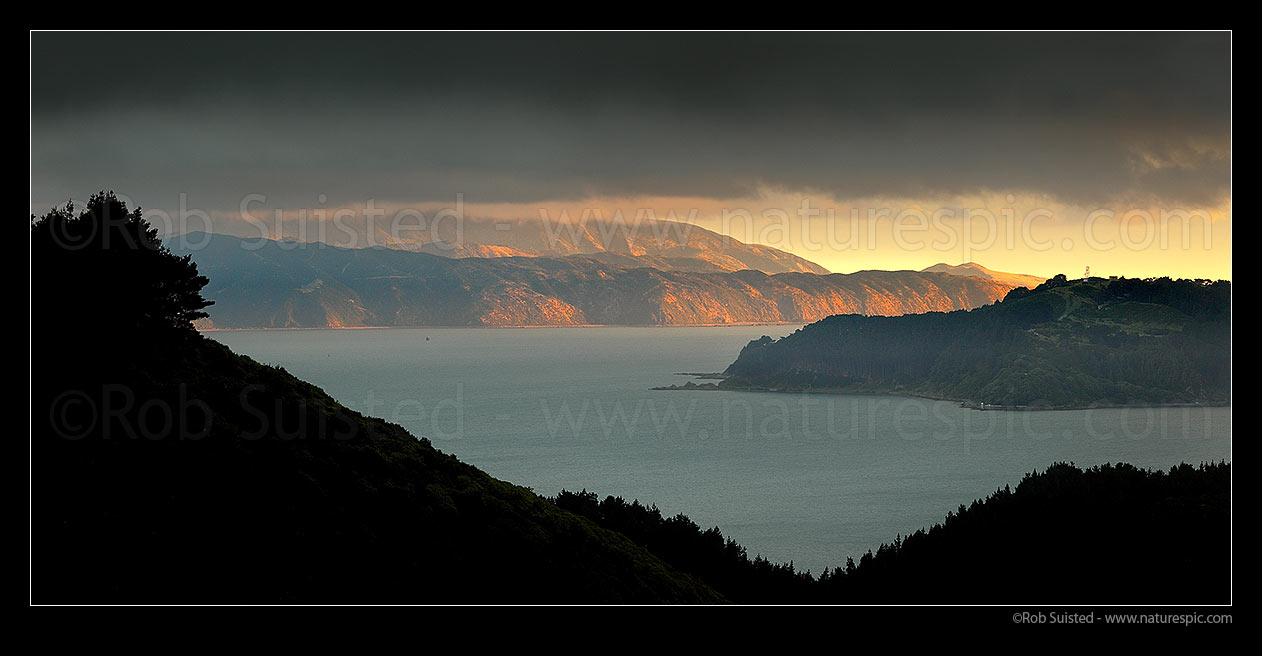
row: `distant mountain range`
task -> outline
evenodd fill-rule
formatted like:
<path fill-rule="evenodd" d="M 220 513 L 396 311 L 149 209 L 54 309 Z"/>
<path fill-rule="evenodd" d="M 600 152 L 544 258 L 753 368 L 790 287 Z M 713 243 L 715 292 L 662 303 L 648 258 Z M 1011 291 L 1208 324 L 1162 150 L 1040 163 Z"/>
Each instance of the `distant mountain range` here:
<path fill-rule="evenodd" d="M 190 255 L 210 281 L 204 294 L 215 303 L 203 328 L 294 328 L 445 325 L 452 326 L 685 325 L 794 322 L 811 322 L 833 314 L 889 315 L 977 308 L 1002 298 L 1014 286 L 1004 281 L 947 273 L 903 271 L 863 271 L 852 274 L 768 273 L 756 270 L 714 271 L 665 270 L 641 265 L 645 256 L 627 256 L 606 252 L 596 256 L 452 258 L 382 247 L 351 249 L 316 243 L 283 242 L 218 235 L 193 234 L 167 242 L 175 254 Z"/>
<path fill-rule="evenodd" d="M 1231 282 L 1223 281 L 1153 279 L 1149 280 L 1092 278 L 1071 281 L 1059 275 L 1034 289 L 1016 288 L 1000 303 L 966 312 L 934 313 L 896 317 L 832 316 L 776 341 L 766 336 L 747 345 L 728 369 L 719 389 L 802 390 L 878 393 L 902 393 L 965 401 L 981 408 L 1073 408 L 1141 404 L 1222 404 L 1231 401 Z"/>
<path fill-rule="evenodd" d="M 556 257 L 583 255 L 608 263 L 687 271 L 735 271 L 748 269 L 772 273 L 795 272 L 827 274 L 828 270 L 804 258 L 769 246 L 748 244 L 690 223 L 666 220 L 598 221 L 498 220 L 466 217 L 459 220 L 434 219 L 415 229 L 397 229 L 390 231 L 379 225 L 370 228 L 364 225 L 328 230 L 318 239 L 300 239 L 349 247 L 382 246 L 454 258 L 477 258 L 533 256 Z"/>
<path fill-rule="evenodd" d="M 1008 284 L 1014 287 L 1022 287 L 1033 288 L 1043 283 L 1046 278 L 1025 274 L 1010 273 L 994 271 L 976 263 L 969 262 L 964 264 L 954 266 L 942 263 L 923 269 L 921 272 L 942 273 L 993 280 Z"/>

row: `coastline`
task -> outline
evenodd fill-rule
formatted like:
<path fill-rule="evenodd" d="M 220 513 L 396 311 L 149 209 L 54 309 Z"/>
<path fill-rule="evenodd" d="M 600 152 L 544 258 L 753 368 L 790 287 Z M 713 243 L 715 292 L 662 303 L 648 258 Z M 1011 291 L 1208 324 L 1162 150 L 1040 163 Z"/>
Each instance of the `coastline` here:
<path fill-rule="evenodd" d="M 1020 412 L 1065 411 L 1108 409 L 1177 408 L 1183 407 L 1190 408 L 1231 407 L 1231 401 L 1197 403 L 1193 402 L 1162 403 L 1102 404 L 1060 406 L 1001 406 L 997 405 L 982 407 L 969 406 L 970 400 L 899 391 L 863 391 L 827 388 L 770 388 L 746 386 L 734 387 L 718 387 L 712 388 L 699 388 L 709 391 L 760 392 L 798 394 L 849 395 L 862 396 L 897 396 L 955 403 L 961 404 L 961 409 L 970 409 L 984 412 L 995 411 Z M 685 391 L 698 390 L 699 387 L 687 388 L 681 386 L 677 388 L 663 387 L 650 388 L 656 391 Z"/>
<path fill-rule="evenodd" d="M 200 333 L 258 331 L 299 331 L 386 330 L 431 329 L 526 329 L 589 328 L 689 328 L 783 326 L 805 326 L 808 322 L 796 321 L 787 322 L 741 322 L 692 324 L 578 324 L 544 325 L 531 324 L 517 325 L 456 324 L 444 325 L 386 326 L 332 326 L 310 327 L 217 327 L 196 329 Z"/>

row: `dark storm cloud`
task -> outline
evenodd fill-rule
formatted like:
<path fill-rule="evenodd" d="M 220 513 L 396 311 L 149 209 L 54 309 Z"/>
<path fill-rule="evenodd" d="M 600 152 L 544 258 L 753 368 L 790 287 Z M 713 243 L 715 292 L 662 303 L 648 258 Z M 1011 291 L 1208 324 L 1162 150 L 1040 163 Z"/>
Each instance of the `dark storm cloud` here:
<path fill-rule="evenodd" d="M 276 204 L 312 205 L 321 193 L 333 204 L 370 198 L 391 202 L 450 201 L 459 191 L 468 202 L 561 200 L 596 195 L 738 196 L 764 186 L 819 190 L 841 197 L 1028 190 L 1079 203 L 1143 194 L 1174 203 L 1214 203 L 1226 195 L 1229 137 L 1230 41 L 1225 33 L 1028 34 L 952 33 L 567 34 L 373 33 L 34 34 L 32 40 L 32 136 L 33 202 L 54 201 L 110 186 L 151 205 L 168 206 L 179 192 L 201 206 L 232 210 L 246 193 L 264 193 Z"/>

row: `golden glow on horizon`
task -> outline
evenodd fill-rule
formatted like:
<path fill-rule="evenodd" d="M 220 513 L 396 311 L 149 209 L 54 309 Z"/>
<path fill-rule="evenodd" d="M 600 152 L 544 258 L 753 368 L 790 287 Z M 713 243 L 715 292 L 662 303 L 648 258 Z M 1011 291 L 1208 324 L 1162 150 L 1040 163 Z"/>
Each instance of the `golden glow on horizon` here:
<path fill-rule="evenodd" d="M 1170 208 L 1151 203 L 1086 206 L 1068 204 L 1034 194 L 994 194 L 939 198 L 874 198 L 837 200 L 821 194 L 764 191 L 756 197 L 735 199 L 661 197 L 605 198 L 539 203 L 461 203 L 458 214 L 473 219 L 571 221 L 583 219 L 613 219 L 628 223 L 654 218 L 687 222 L 747 242 L 770 246 L 791 252 L 841 274 L 866 269 L 921 269 L 939 263 L 977 262 L 991 269 L 1049 277 L 1058 273 L 1077 277 L 1089 265 L 1093 275 L 1139 277 L 1161 276 L 1226 279 L 1231 278 L 1231 227 L 1230 198 L 1213 207 Z M 283 212 L 285 223 L 297 220 L 331 221 L 342 211 L 343 221 L 353 225 L 365 208 L 352 206 L 341 208 L 321 207 Z M 387 220 L 401 212 L 431 216 L 453 204 L 430 203 L 414 205 L 374 204 Z M 214 214 L 215 231 L 251 234 L 238 214 Z M 270 209 L 253 213 L 265 223 L 274 222 Z M 238 229 L 224 228 L 225 223 L 238 223 Z"/>

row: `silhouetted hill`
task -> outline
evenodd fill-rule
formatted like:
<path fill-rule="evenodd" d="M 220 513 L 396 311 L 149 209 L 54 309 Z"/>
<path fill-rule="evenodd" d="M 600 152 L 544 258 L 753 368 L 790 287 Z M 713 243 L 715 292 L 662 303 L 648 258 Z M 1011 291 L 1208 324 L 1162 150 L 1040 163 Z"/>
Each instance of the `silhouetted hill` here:
<path fill-rule="evenodd" d="M 1093 279 L 1067 281 L 1059 276 L 1032 290 L 1017 287 L 1001 303 L 968 311 L 889 317 L 835 316 L 816 322 L 778 341 L 767 337 L 749 343 L 728 370 L 722 388 L 902 393 L 965 401 L 990 406 L 1051 408 L 1164 403 L 1226 403 L 1230 397 L 1230 283 L 1225 281 Z"/>
<path fill-rule="evenodd" d="M 695 575 L 736 603 L 966 604 L 1218 604 L 1231 602 L 1231 466 L 1227 463 L 1177 466 L 1167 471 L 1149 471 L 1122 464 L 1081 469 L 1061 462 L 1043 472 L 1028 474 L 1014 489 L 1007 486 L 948 515 L 944 522 L 900 538 L 816 576 L 754 556 L 715 527 L 704 531 L 683 514 L 664 518 L 656 507 L 609 496 L 602 501 L 592 492 L 561 492 L 553 502 L 628 536 L 680 570 Z"/>
<path fill-rule="evenodd" d="M 446 258 L 385 248 L 347 249 L 321 244 L 242 239 L 223 235 L 190 235 L 169 242 L 177 254 L 190 256 L 210 281 L 205 295 L 216 303 L 208 327 L 245 328 L 458 325 L 494 326 L 613 325 L 695 325 L 810 321 L 838 313 L 889 315 L 980 307 L 1001 298 L 1012 286 L 990 280 L 933 273 L 870 271 L 848 274 L 784 273 L 773 275 L 751 270 L 707 273 L 624 266 L 626 261 L 606 255 L 610 263 L 584 256 L 560 257 Z"/>
<path fill-rule="evenodd" d="M 1123 463 L 1083 469 L 1059 462 L 1042 473 L 1029 474 L 1013 489 L 1006 487 L 949 515 L 943 523 L 886 544 L 823 581 L 824 596 L 875 603 L 1224 604 L 1232 602 L 1231 467 L 1228 463 L 1176 466 L 1165 472 L 1144 470 Z"/>
<path fill-rule="evenodd" d="M 197 293 L 205 281 L 188 262 L 163 251 L 142 219 L 111 196 L 99 196 L 78 219 L 73 210 L 51 213 L 32 227 L 33 261 L 31 483 L 31 587 L 35 603 L 699 602 L 721 599 L 703 583 L 676 571 L 624 537 L 553 505 L 527 489 L 494 479 L 387 422 L 358 414 L 281 369 L 257 363 L 193 332 L 190 322 L 205 303 Z M 113 311 L 82 318 L 82 307 Z"/>
<path fill-rule="evenodd" d="M 137 355 L 142 363 L 100 379 L 69 376 L 36 388 L 35 417 L 41 419 L 62 408 L 73 414 L 34 426 L 32 560 L 34 601 L 41 603 L 514 602 L 693 602 L 719 599 L 704 584 L 679 574 L 620 535 L 556 508 L 529 490 L 493 478 L 387 422 L 357 414 L 280 369 L 261 365 L 195 334 L 182 343 L 157 345 Z M 82 434 L 76 427 L 101 422 L 64 404 L 73 397 L 113 408 L 113 416 Z"/>

